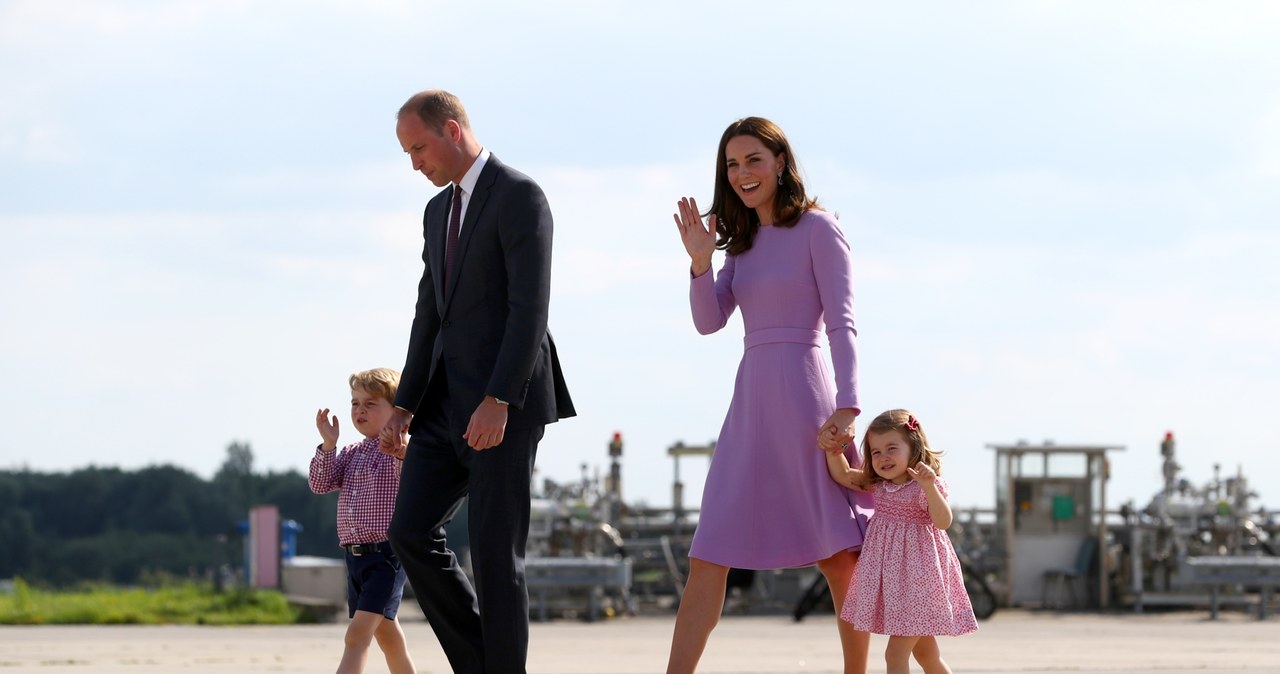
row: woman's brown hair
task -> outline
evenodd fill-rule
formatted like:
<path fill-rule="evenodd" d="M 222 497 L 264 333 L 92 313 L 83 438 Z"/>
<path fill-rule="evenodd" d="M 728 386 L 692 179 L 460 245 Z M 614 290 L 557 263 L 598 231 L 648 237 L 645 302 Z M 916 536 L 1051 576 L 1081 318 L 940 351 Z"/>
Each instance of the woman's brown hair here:
<path fill-rule="evenodd" d="M 736 136 L 754 136 L 776 156 L 781 155 L 784 167 L 774 201 L 774 227 L 793 227 L 806 210 L 818 208 L 817 200 L 807 197 L 799 172 L 798 163 L 785 135 L 777 124 L 762 117 L 746 117 L 731 123 L 722 135 L 716 157 L 716 174 L 713 201 L 706 215 L 717 214 L 717 247 L 732 255 L 743 253 L 750 249 L 760 226 L 759 217 L 753 209 L 747 208 L 728 181 L 725 153 L 729 141 Z"/>

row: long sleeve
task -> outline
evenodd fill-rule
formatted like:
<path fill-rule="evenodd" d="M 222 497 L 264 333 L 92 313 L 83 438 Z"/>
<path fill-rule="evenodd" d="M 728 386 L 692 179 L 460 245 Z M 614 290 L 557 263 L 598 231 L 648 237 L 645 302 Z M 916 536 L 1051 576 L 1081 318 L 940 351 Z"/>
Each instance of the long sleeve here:
<path fill-rule="evenodd" d="M 690 302 L 694 324 L 700 334 L 711 334 L 723 328 L 737 306 L 733 292 L 732 285 L 736 262 L 734 256 L 728 255 L 718 275 L 714 276 L 711 268 L 699 276 L 692 277 L 690 284 Z"/>
<path fill-rule="evenodd" d="M 836 220 L 830 215 L 823 213 L 812 229 L 809 243 L 815 278 L 823 311 L 823 319 L 829 343 L 837 388 L 836 404 L 838 408 L 859 408 L 858 374 L 853 299 L 853 279 L 850 248 Z"/>
<path fill-rule="evenodd" d="M 427 388 L 434 348 L 441 321 L 436 301 L 436 290 L 433 277 L 429 222 L 443 199 L 443 192 L 430 202 L 424 211 L 423 221 L 424 241 L 422 256 L 424 267 L 419 284 L 414 318 L 411 327 L 406 357 L 394 403 L 398 407 L 416 413 Z"/>
<path fill-rule="evenodd" d="M 531 180 L 524 180 L 515 184 L 506 197 L 498 230 L 507 283 L 507 301 L 506 318 L 501 345 L 484 393 L 501 399 L 518 408 L 524 408 L 529 383 L 541 346 L 546 338 L 549 312 L 553 232 L 553 218 L 545 195 L 539 186 Z"/>
<path fill-rule="evenodd" d="M 330 452 L 325 452 L 317 447 L 316 452 L 311 461 L 309 471 L 309 485 L 314 494 L 323 494 L 340 489 L 343 483 L 343 475 L 351 454 L 347 448 Z"/>

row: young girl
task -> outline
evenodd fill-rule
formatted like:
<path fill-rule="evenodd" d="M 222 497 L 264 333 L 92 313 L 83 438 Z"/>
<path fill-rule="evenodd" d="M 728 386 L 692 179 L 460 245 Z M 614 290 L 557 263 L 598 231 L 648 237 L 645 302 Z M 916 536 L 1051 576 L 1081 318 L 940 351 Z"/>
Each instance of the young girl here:
<path fill-rule="evenodd" d="M 905 409 L 893 409 L 878 416 L 868 425 L 862 444 L 863 466 L 872 470 L 853 469 L 841 452 L 827 453 L 827 465 L 834 480 L 849 488 L 874 494 L 875 514 L 870 521 L 855 574 L 840 616 L 858 629 L 890 636 L 885 657 L 889 674 L 909 672 L 909 657 L 913 655 L 927 674 L 951 672 L 941 657 L 935 637 L 967 634 L 977 630 L 976 620 L 964 586 L 959 562 L 945 530 L 952 521 L 945 480 L 940 477 L 940 454 L 931 449 L 918 419 Z"/>

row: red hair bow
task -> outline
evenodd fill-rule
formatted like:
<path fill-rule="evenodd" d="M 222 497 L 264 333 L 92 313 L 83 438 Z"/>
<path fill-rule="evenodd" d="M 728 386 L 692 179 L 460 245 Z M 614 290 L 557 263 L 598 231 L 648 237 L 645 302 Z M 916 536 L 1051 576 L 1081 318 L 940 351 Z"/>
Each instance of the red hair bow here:
<path fill-rule="evenodd" d="M 917 418 L 909 414 L 907 419 L 905 423 L 905 427 L 909 430 L 914 432 L 918 432 L 920 428 L 920 425 Z"/>

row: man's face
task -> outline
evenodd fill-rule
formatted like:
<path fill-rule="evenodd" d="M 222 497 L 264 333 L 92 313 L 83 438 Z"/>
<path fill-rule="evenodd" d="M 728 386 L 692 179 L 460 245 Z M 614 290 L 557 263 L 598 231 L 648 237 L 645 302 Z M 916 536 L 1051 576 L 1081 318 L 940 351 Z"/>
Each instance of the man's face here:
<path fill-rule="evenodd" d="M 410 156 L 413 169 L 420 172 L 437 187 L 442 187 L 459 179 L 458 170 L 460 152 L 457 143 L 448 135 L 454 122 L 448 122 L 442 134 L 430 129 L 416 114 L 406 114 L 397 123 L 396 133 L 403 150 Z"/>

